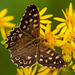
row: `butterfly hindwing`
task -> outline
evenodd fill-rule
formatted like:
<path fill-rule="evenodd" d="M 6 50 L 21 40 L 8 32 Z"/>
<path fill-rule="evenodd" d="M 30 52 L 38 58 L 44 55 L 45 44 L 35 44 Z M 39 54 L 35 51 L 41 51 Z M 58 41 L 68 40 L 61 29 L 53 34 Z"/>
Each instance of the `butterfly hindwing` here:
<path fill-rule="evenodd" d="M 45 66 L 58 69 L 64 66 L 65 65 L 64 61 L 60 55 L 58 53 L 48 46 L 44 44 L 39 44 L 38 47 L 38 56 L 37 60 L 38 58 L 38 63 L 44 66 Z"/>
<path fill-rule="evenodd" d="M 40 23 L 39 19 L 40 21 L 39 17 L 39 13 L 37 8 L 34 4 L 29 6 L 28 6 L 26 10 L 24 15 L 23 16 L 21 20 L 20 27 L 20 28 L 23 32 L 33 36 L 35 37 L 39 37 L 40 31 Z"/>

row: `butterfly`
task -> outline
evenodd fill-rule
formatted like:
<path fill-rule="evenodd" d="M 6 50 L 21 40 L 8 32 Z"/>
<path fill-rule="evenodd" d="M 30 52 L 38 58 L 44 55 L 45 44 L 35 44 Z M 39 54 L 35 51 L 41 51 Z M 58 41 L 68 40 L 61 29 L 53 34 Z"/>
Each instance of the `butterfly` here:
<path fill-rule="evenodd" d="M 63 58 L 54 50 L 50 47 L 44 44 L 44 43 L 42 42 L 46 40 L 40 37 L 40 19 L 39 12 L 37 8 L 33 3 L 32 5 L 28 6 L 25 12 L 25 13 L 22 18 L 20 23 L 19 27 L 15 28 L 14 30 L 10 32 L 9 36 L 7 37 L 8 41 L 6 42 L 7 46 L 7 48 L 11 53 L 11 58 L 9 59 L 13 60 L 14 63 L 18 65 L 18 67 L 22 66 L 23 67 L 29 67 L 33 65 L 37 62 L 41 65 L 44 66 L 51 68 L 55 68 L 58 69 L 64 66 L 65 64 Z"/>

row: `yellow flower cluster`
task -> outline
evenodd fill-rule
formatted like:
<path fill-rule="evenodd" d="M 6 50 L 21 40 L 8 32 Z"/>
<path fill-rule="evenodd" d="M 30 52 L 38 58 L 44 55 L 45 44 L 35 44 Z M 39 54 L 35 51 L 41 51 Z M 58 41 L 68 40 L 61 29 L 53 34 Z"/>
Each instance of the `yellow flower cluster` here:
<path fill-rule="evenodd" d="M 11 28 L 15 27 L 15 24 L 8 21 L 11 21 L 15 18 L 12 16 L 8 16 L 4 17 L 6 14 L 8 10 L 6 9 L 2 9 L 4 10 L 0 11 L 0 30 L 3 40 L 0 42 L 3 44 L 5 44 L 6 38 L 5 28 Z"/>
<path fill-rule="evenodd" d="M 66 14 L 65 12 L 62 8 L 62 11 L 65 17 L 65 19 L 57 17 L 53 17 L 55 18 L 53 19 L 61 22 L 63 22 L 56 26 L 56 29 L 60 29 L 58 30 L 60 31 L 58 35 L 58 39 L 61 39 L 59 40 L 65 42 L 61 44 L 61 42 L 58 42 L 62 45 L 60 45 L 62 49 L 63 58 L 65 62 L 71 62 L 73 56 L 73 59 L 75 59 L 75 11 L 72 6 L 72 4 L 70 1 L 69 8 L 70 9 L 66 9 Z M 71 67 L 73 68 L 72 69 L 75 71 L 75 65 Z M 71 66 L 73 64 L 72 62 Z"/>
<path fill-rule="evenodd" d="M 44 75 L 48 75 L 48 74 L 50 70 L 51 69 L 44 67 L 39 68 L 41 69 L 37 69 L 37 65 L 35 65 L 34 69 L 32 66 L 28 68 L 26 67 L 27 68 L 23 68 L 17 69 L 17 75 Z M 33 70 L 32 71 L 32 69 L 33 69 Z M 36 73 L 37 71 L 37 74 Z"/>

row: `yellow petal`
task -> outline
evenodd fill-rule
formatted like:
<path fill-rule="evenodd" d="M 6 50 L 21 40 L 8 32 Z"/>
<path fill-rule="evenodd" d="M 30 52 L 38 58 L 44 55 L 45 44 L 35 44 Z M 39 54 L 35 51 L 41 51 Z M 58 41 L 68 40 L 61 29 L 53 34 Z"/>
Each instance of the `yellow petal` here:
<path fill-rule="evenodd" d="M 23 73 L 21 69 L 17 69 L 18 74 L 23 75 Z"/>
<path fill-rule="evenodd" d="M 29 75 L 30 75 L 32 71 L 32 67 L 33 66 L 29 67 Z"/>
<path fill-rule="evenodd" d="M 42 25 L 41 23 L 40 26 L 42 29 L 46 29 L 46 26 Z"/>
<path fill-rule="evenodd" d="M 66 29 L 67 31 L 67 26 L 63 27 L 59 35 L 60 36 L 65 33 Z"/>
<path fill-rule="evenodd" d="M 10 21 L 14 19 L 14 17 L 12 16 L 7 16 L 2 19 L 4 21 Z"/>
<path fill-rule="evenodd" d="M 33 70 L 31 75 L 35 75 L 37 68 L 37 64 Z"/>
<path fill-rule="evenodd" d="M 4 40 L 6 39 L 6 34 L 4 28 L 2 26 L 1 30 L 1 34 Z"/>
<path fill-rule="evenodd" d="M 0 17 L 4 17 L 6 15 L 7 11 L 7 9 L 3 9 L 0 13 Z"/>
<path fill-rule="evenodd" d="M 50 70 L 48 67 L 46 70 L 35 75 L 47 75 L 45 74 L 49 75 L 48 74 Z"/>
<path fill-rule="evenodd" d="M 67 29 L 64 35 L 64 40 L 66 40 L 70 32 L 69 29 Z"/>
<path fill-rule="evenodd" d="M 41 19 L 47 19 L 53 16 L 54 15 L 45 15 L 40 18 Z"/>
<path fill-rule="evenodd" d="M 72 27 L 71 22 L 68 23 L 69 31 L 71 32 L 72 31 Z"/>
<path fill-rule="evenodd" d="M 70 1 L 69 10 L 69 16 L 72 16 L 73 11 L 72 8 L 72 3 Z"/>
<path fill-rule="evenodd" d="M 64 13 L 65 18 L 67 18 L 67 16 L 63 9 L 62 8 L 63 15 Z"/>
<path fill-rule="evenodd" d="M 61 28 L 65 26 L 65 23 L 60 23 L 59 26 L 58 24 L 56 28 Z"/>
<path fill-rule="evenodd" d="M 41 33 L 44 37 L 45 35 L 44 31 L 40 28 L 40 35 Z"/>
<path fill-rule="evenodd" d="M 75 45 L 74 41 L 71 40 L 71 44 L 75 50 Z"/>
<path fill-rule="evenodd" d="M 57 17 L 54 17 L 53 19 L 61 22 L 65 22 L 65 19 Z"/>
<path fill-rule="evenodd" d="M 45 12 L 46 12 L 47 8 L 48 7 L 44 7 L 39 13 L 41 17 Z"/>
<path fill-rule="evenodd" d="M 28 75 L 29 72 L 27 67 L 25 68 L 23 68 L 24 74 L 27 75 Z"/>
<path fill-rule="evenodd" d="M 73 62 L 72 60 L 68 66 L 70 66 L 74 63 Z"/>
<path fill-rule="evenodd" d="M 67 41 L 65 40 L 56 40 L 56 46 L 60 47 L 60 46 L 64 45 Z"/>
<path fill-rule="evenodd" d="M 59 73 L 57 72 L 59 71 L 55 70 L 52 75 L 57 75 Z"/>
<path fill-rule="evenodd" d="M 49 33 L 51 29 L 51 25 L 49 24 L 46 25 L 45 33 Z"/>
<path fill-rule="evenodd" d="M 13 27 L 14 29 L 15 25 L 15 24 L 9 22 L 5 22 L 3 23 L 5 27 L 9 27 L 12 28 Z"/>
<path fill-rule="evenodd" d="M 49 20 L 40 20 L 40 23 L 46 24 L 49 23 L 53 23 Z"/>
<path fill-rule="evenodd" d="M 43 66 L 38 70 L 38 72 L 45 71 L 43 70 L 47 69 L 47 67 L 43 67 Z"/>
<path fill-rule="evenodd" d="M 60 30 L 60 28 L 57 28 L 53 30 L 52 33 L 53 34 L 57 34 Z"/>

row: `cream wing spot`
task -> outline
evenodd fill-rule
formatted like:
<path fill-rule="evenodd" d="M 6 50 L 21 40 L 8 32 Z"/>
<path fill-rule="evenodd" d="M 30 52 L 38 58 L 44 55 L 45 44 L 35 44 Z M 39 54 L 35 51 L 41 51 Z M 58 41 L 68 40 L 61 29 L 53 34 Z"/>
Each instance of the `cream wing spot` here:
<path fill-rule="evenodd" d="M 19 37 L 22 37 L 23 34 L 19 34 Z"/>
<path fill-rule="evenodd" d="M 26 61 L 24 63 L 26 66 L 28 62 Z"/>
<path fill-rule="evenodd" d="M 38 20 L 34 20 L 34 23 L 38 22 L 36 21 Z"/>
<path fill-rule="evenodd" d="M 25 21 L 25 24 L 28 24 L 28 21 Z"/>
<path fill-rule="evenodd" d="M 34 55 L 35 58 L 37 58 L 37 55 Z"/>
<path fill-rule="evenodd" d="M 38 24 L 33 24 L 33 26 L 34 28 L 38 26 Z"/>
<path fill-rule="evenodd" d="M 38 13 L 37 13 L 33 15 L 33 17 L 37 17 L 38 15 Z"/>
<path fill-rule="evenodd" d="M 40 57 L 40 61 L 43 61 L 42 57 L 41 59 Z"/>
<path fill-rule="evenodd" d="M 29 13 L 29 16 L 31 16 L 31 13 Z"/>
<path fill-rule="evenodd" d="M 49 50 L 45 53 L 50 54 L 51 50 Z"/>
<path fill-rule="evenodd" d="M 33 57 L 28 56 L 28 60 L 29 60 Z"/>
<path fill-rule="evenodd" d="M 29 28 L 29 26 L 27 29 L 28 32 Z"/>
<path fill-rule="evenodd" d="M 33 21 L 32 17 L 29 21 L 30 22 L 32 22 Z"/>
<path fill-rule="evenodd" d="M 45 62 L 46 63 L 49 61 L 46 59 Z"/>
<path fill-rule="evenodd" d="M 31 60 L 30 59 L 29 64 L 31 64 Z"/>
<path fill-rule="evenodd" d="M 52 60 L 52 57 L 47 58 L 50 60 Z"/>
<path fill-rule="evenodd" d="M 58 59 L 59 57 L 60 56 L 56 56 L 55 59 Z"/>
<path fill-rule="evenodd" d="M 20 31 L 18 30 L 15 32 L 20 33 Z"/>
<path fill-rule="evenodd" d="M 35 9 L 31 10 L 34 11 L 35 11 Z"/>
<path fill-rule="evenodd" d="M 49 54 L 52 56 L 54 56 L 54 53 Z"/>
<path fill-rule="evenodd" d="M 27 27 L 24 25 L 23 28 L 24 29 Z"/>
<path fill-rule="evenodd" d="M 58 62 L 61 63 L 61 61 Z"/>
<path fill-rule="evenodd" d="M 56 64 L 55 60 L 54 63 L 55 64 Z"/>

